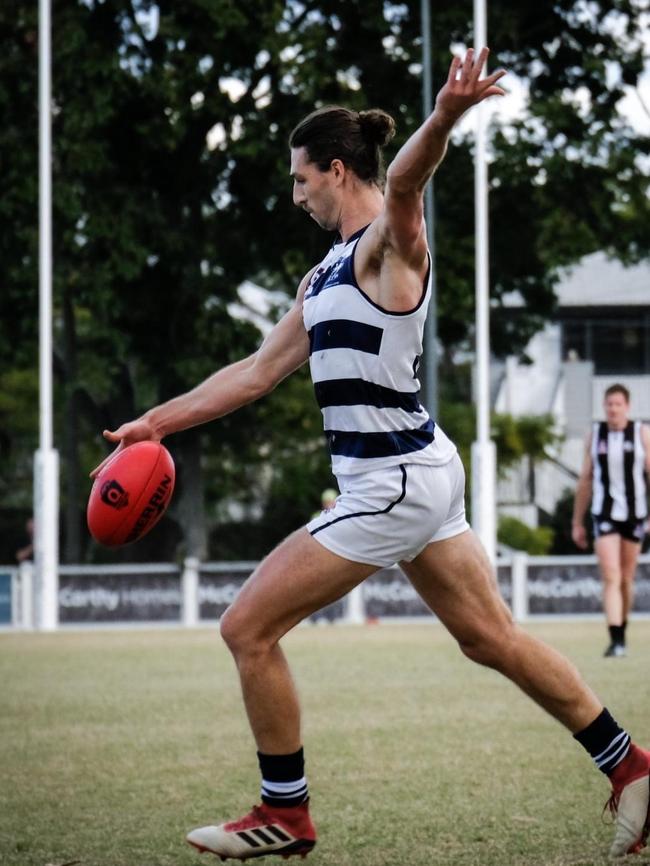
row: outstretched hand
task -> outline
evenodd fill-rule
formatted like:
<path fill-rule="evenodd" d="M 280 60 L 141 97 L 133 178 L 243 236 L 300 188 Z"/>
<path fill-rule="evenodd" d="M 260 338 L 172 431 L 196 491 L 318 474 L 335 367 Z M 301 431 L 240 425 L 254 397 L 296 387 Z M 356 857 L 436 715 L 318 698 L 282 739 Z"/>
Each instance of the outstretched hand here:
<path fill-rule="evenodd" d="M 438 94 L 436 101 L 436 111 L 448 116 L 452 123 L 456 122 L 468 109 L 491 96 L 503 96 L 506 92 L 495 83 L 507 73 L 504 69 L 500 69 L 485 78 L 480 77 L 489 55 L 489 49 L 485 46 L 475 59 L 475 53 L 473 49 L 469 48 L 464 60 L 455 55 L 452 60 L 447 81 Z"/>
<path fill-rule="evenodd" d="M 119 452 L 130 445 L 140 441 L 160 441 L 161 437 L 153 428 L 149 422 L 143 419 L 139 419 L 124 424 L 114 431 L 103 430 L 103 434 L 104 438 L 113 443 L 117 443 L 117 446 L 112 453 L 105 458 L 97 467 L 90 472 L 90 477 L 94 479 L 102 470 Z"/>

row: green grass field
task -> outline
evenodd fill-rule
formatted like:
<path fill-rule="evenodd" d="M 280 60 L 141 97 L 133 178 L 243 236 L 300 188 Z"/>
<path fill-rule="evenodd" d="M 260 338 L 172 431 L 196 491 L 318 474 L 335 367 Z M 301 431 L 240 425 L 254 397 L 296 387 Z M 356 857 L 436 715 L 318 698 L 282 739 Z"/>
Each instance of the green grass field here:
<path fill-rule="evenodd" d="M 440 625 L 381 626 L 299 628 L 284 641 L 302 695 L 307 766 L 319 843 L 307 861 L 315 866 L 529 866 L 604 866 L 612 830 L 600 817 L 609 786 L 571 736 L 498 675 L 467 662 Z M 187 829 L 238 815 L 258 800 L 259 781 L 254 748 L 243 713 L 234 666 L 216 631 L 136 630 L 0 636 L 0 864 L 43 866 L 78 861 L 81 866 L 202 866 L 220 861 L 193 851 L 183 840 Z M 650 657 L 650 621 L 631 625 L 631 656 L 622 660 L 603 660 L 604 626 L 600 622 L 536 624 L 527 628 L 570 656 L 621 723 L 640 741 L 650 742 L 647 662 Z"/>

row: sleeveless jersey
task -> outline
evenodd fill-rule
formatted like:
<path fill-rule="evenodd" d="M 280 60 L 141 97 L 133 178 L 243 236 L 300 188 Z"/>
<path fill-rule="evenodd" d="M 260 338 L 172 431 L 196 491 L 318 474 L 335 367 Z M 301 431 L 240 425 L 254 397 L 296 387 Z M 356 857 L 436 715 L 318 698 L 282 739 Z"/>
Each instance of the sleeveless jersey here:
<path fill-rule="evenodd" d="M 310 367 L 317 401 L 322 411 L 334 475 L 354 474 L 406 463 L 443 465 L 456 454 L 456 447 L 433 421 L 419 401 L 420 386 L 417 371 L 423 347 L 422 338 L 430 292 L 430 268 L 422 298 L 416 308 L 406 313 L 388 312 L 374 302 L 360 289 L 354 274 L 354 255 L 357 244 L 365 229 L 361 229 L 346 242 L 336 242 L 312 276 L 304 296 L 303 317 L 310 344 Z"/>
<path fill-rule="evenodd" d="M 616 521 L 639 520 L 647 516 L 645 469 L 645 451 L 641 436 L 641 422 L 629 421 L 625 429 L 620 431 L 609 430 L 607 422 L 598 422 L 593 425 L 591 451 L 593 466 L 593 483 L 592 514 L 602 519 Z"/>

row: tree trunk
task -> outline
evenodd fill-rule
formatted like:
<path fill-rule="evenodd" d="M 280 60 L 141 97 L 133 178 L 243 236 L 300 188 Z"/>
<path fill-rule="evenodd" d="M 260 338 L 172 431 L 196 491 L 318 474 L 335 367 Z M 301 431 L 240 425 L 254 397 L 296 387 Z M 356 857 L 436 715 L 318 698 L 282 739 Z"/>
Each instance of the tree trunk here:
<path fill-rule="evenodd" d="M 174 455 L 178 464 L 177 489 L 173 503 L 173 512 L 181 527 L 183 534 L 183 548 L 186 556 L 194 556 L 203 562 L 206 558 L 208 550 L 201 454 L 202 437 L 198 430 L 190 430 L 174 438 Z"/>
<path fill-rule="evenodd" d="M 536 500 L 536 484 L 535 461 L 532 455 L 529 454 L 527 458 L 528 460 L 528 472 L 530 496 L 530 502 L 535 504 Z"/>

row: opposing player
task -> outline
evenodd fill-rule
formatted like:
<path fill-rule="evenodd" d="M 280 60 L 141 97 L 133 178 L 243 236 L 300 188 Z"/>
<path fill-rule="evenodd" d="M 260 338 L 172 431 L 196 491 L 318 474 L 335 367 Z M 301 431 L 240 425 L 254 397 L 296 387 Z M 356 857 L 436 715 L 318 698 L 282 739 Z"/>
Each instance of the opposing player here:
<path fill-rule="evenodd" d="M 576 492 L 572 524 L 572 537 L 578 548 L 587 549 L 587 535 L 584 523 L 585 514 L 591 500 L 595 545 L 603 583 L 603 600 L 610 641 L 605 657 L 624 657 L 626 653 L 626 627 L 634 596 L 634 579 L 648 514 L 646 474 L 650 474 L 650 427 L 629 418 L 630 398 L 628 389 L 620 384 L 614 384 L 605 391 L 604 405 L 606 420 L 594 423 L 586 438 L 583 464 Z"/>
<path fill-rule="evenodd" d="M 309 813 L 297 693 L 279 640 L 306 616 L 343 596 L 377 569 L 397 562 L 470 659 L 501 671 L 572 732 L 613 784 L 612 804 L 619 812 L 612 854 L 618 856 L 642 846 L 647 835 L 650 754 L 634 745 L 564 657 L 517 628 L 499 595 L 489 560 L 465 521 L 463 468 L 454 446 L 419 403 L 417 372 L 430 287 L 430 263 L 423 217 L 423 190 L 445 153 L 451 129 L 465 111 L 490 96 L 500 96 L 502 71 L 480 78 L 489 53 L 485 48 L 476 59 L 471 49 L 463 61 L 454 57 L 447 81 L 437 97 L 435 110 L 401 149 L 389 168 L 384 192 L 381 173 L 381 149 L 393 135 L 393 120 L 380 110 L 359 113 L 336 107 L 318 110 L 299 123 L 290 137 L 294 203 L 337 238 L 326 258 L 302 279 L 295 304 L 254 354 L 221 370 L 191 391 L 104 435 L 121 448 L 144 438 L 155 439 L 223 415 L 265 394 L 308 359 L 341 494 L 334 507 L 288 537 L 260 563 L 222 619 L 221 632 L 236 661 L 249 722 L 258 748 L 262 803 L 243 818 L 191 831 L 187 840 L 199 849 L 243 860 L 270 854 L 304 854 L 314 846 L 317 837 Z"/>

